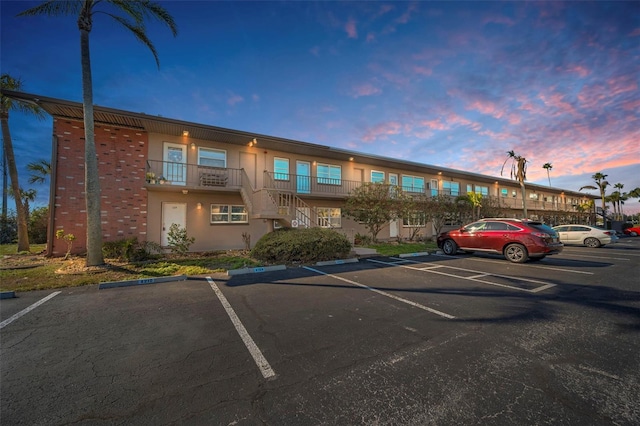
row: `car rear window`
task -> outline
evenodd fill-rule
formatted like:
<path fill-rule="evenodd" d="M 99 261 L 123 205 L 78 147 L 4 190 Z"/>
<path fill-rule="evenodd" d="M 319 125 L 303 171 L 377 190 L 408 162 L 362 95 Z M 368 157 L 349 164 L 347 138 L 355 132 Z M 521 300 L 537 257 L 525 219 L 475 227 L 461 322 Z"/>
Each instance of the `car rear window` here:
<path fill-rule="evenodd" d="M 549 234 L 550 235 L 556 235 L 556 231 L 552 228 L 547 225 L 544 224 L 539 222 L 528 222 L 527 225 L 541 232 L 544 232 Z"/>

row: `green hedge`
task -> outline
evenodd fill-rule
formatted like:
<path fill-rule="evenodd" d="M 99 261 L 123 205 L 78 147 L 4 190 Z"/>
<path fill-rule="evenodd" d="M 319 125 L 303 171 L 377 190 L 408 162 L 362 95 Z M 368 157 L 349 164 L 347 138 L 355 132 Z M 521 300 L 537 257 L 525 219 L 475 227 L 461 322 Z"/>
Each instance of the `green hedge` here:
<path fill-rule="evenodd" d="M 303 262 L 304 263 L 338 259 L 347 257 L 351 250 L 351 245 L 345 236 L 333 230 L 320 228 L 299 229 L 283 228 L 265 235 L 257 242 L 251 253 L 253 257 L 259 260 L 271 263 Z"/>

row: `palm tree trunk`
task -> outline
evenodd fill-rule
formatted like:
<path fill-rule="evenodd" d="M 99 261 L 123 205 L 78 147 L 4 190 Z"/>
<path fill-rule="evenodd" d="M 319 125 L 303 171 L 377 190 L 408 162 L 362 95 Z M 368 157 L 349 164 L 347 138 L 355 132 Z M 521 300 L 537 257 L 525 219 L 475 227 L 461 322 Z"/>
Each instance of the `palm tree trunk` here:
<path fill-rule="evenodd" d="M 24 206 L 22 200 L 18 177 L 18 173 L 10 133 L 8 122 L 8 111 L 3 111 L 0 118 L 6 158 L 14 197 L 16 205 L 18 240 L 17 252 L 29 251 L 28 227 L 26 217 Z"/>
<path fill-rule="evenodd" d="M 525 185 L 523 181 L 521 179 L 520 183 L 522 196 L 523 205 L 523 209 L 524 219 L 528 219 L 528 215 L 526 203 L 526 196 Z"/>
<path fill-rule="evenodd" d="M 80 27 L 82 76 L 83 103 L 85 136 L 85 191 L 87 222 L 86 234 L 87 251 L 86 266 L 98 266 L 104 263 L 102 248 L 101 212 L 100 199 L 100 191 L 98 165 L 96 153 L 95 140 L 91 68 L 90 64 L 89 31 Z"/>

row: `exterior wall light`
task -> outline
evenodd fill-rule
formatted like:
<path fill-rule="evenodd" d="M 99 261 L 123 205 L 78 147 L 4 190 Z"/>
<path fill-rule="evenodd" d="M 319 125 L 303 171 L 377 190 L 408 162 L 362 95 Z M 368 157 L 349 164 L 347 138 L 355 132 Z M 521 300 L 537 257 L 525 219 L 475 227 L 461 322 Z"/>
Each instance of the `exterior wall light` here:
<path fill-rule="evenodd" d="M 196 146 L 196 145 L 193 141 L 190 145 L 192 150 L 195 150 Z"/>
<path fill-rule="evenodd" d="M 197 204 L 197 208 L 198 210 L 202 209 L 202 203 L 198 202 Z"/>
<path fill-rule="evenodd" d="M 182 135 L 184 137 L 188 137 L 189 135 L 189 131 L 187 130 L 183 130 Z"/>

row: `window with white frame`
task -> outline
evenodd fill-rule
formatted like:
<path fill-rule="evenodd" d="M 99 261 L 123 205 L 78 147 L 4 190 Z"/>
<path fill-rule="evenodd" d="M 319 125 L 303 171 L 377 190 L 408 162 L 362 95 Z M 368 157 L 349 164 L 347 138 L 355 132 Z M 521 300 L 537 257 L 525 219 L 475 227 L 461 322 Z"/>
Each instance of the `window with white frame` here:
<path fill-rule="evenodd" d="M 402 190 L 409 192 L 424 192 L 425 186 L 424 178 L 422 177 L 407 175 L 402 175 Z"/>
<path fill-rule="evenodd" d="M 204 166 L 217 167 L 226 168 L 226 151 L 222 150 L 200 147 L 198 150 L 198 164 Z"/>
<path fill-rule="evenodd" d="M 444 194 L 453 195 L 451 196 L 456 196 L 460 195 L 460 186 L 459 182 L 447 181 L 443 181 L 442 184 L 442 190 Z"/>
<path fill-rule="evenodd" d="M 284 180 L 289 181 L 289 158 L 284 158 L 274 157 L 274 180 Z"/>
<path fill-rule="evenodd" d="M 317 216 L 318 226 L 325 228 L 341 228 L 341 208 L 323 207 L 317 207 Z"/>
<path fill-rule="evenodd" d="M 372 170 L 371 173 L 371 182 L 374 183 L 384 183 L 385 181 L 385 173 L 381 171 L 376 171 Z"/>
<path fill-rule="evenodd" d="M 422 227 L 426 226 L 426 218 L 424 212 L 413 212 L 407 216 L 403 218 L 403 227 Z"/>
<path fill-rule="evenodd" d="M 537 200 L 539 199 L 539 195 L 536 193 L 529 193 L 529 198 L 533 200 Z"/>
<path fill-rule="evenodd" d="M 211 213 L 210 223 L 214 224 L 225 223 L 248 223 L 248 213 L 244 205 L 234 205 L 212 204 L 210 209 Z"/>
<path fill-rule="evenodd" d="M 341 166 L 317 163 L 317 183 L 322 184 L 341 185 Z"/>

